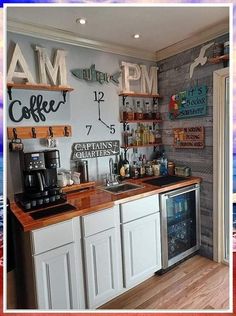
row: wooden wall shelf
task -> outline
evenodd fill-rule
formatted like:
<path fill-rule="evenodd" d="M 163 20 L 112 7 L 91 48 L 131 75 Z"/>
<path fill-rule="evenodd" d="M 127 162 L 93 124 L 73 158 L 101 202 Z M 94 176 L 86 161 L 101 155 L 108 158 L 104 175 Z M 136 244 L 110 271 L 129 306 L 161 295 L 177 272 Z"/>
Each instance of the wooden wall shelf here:
<path fill-rule="evenodd" d="M 62 91 L 69 92 L 74 90 L 73 88 L 66 86 L 54 86 L 42 84 L 30 84 L 24 83 L 26 84 L 20 83 L 7 83 L 7 88 L 10 89 L 15 88 L 13 89 L 18 89 L 35 90 L 40 90 L 57 91 Z"/>
<path fill-rule="evenodd" d="M 74 90 L 73 88 L 66 86 L 55 86 L 43 84 L 36 84 L 18 83 L 9 83 L 8 81 L 7 85 L 7 89 L 10 101 L 11 99 L 12 101 L 12 89 L 17 89 L 32 90 L 51 91 L 61 91 L 63 95 L 63 99 L 65 103 L 66 101 L 66 94 Z"/>
<path fill-rule="evenodd" d="M 160 143 L 154 143 L 152 144 L 148 144 L 136 146 L 132 145 L 127 146 L 123 145 L 122 144 L 121 148 L 126 149 L 136 148 L 145 147 L 152 147 L 161 146 L 164 144 Z"/>
<path fill-rule="evenodd" d="M 14 139 L 18 138 L 23 139 L 29 139 L 36 138 L 38 139 L 43 138 L 47 138 L 51 136 L 55 138 L 62 137 L 71 137 L 72 135 L 72 131 L 71 126 L 67 125 L 56 126 L 52 125 L 50 126 L 27 126 L 21 127 L 23 126 L 16 127 L 18 126 L 12 127 L 8 127 L 7 130 L 7 135 L 8 139 Z"/>
<path fill-rule="evenodd" d="M 128 123 L 126 124 L 131 123 L 160 123 L 164 122 L 162 120 L 148 119 L 144 120 L 146 119 L 141 119 L 143 120 L 121 120 L 120 123 Z"/>
<path fill-rule="evenodd" d="M 148 98 L 160 98 L 162 97 L 158 94 L 152 94 L 136 93 L 120 93 L 119 96 L 128 97 L 133 97 Z"/>
<path fill-rule="evenodd" d="M 229 55 L 223 55 L 221 56 L 220 56 L 212 58 L 208 58 L 208 62 L 214 64 L 221 63 L 219 62 L 224 62 L 229 60 Z"/>

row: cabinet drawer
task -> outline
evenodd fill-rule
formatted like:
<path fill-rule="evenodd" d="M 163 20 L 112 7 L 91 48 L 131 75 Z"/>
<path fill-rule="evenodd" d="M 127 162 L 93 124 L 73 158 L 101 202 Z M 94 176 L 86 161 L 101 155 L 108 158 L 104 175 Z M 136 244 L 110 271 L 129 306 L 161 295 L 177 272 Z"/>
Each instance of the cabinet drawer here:
<path fill-rule="evenodd" d="M 110 208 L 88 215 L 82 217 L 82 221 L 83 233 L 84 237 L 90 236 L 97 233 L 104 231 L 111 228 L 115 227 L 115 206 L 114 208 Z"/>
<path fill-rule="evenodd" d="M 32 241 L 32 250 L 33 254 L 38 254 L 49 250 L 66 244 L 70 243 L 74 241 L 74 235 L 73 224 L 79 223 L 79 218 L 75 218 L 77 219 L 62 222 L 60 223 L 43 228 L 32 231 L 31 235 Z M 79 229 L 79 225 L 76 225 L 78 228 Z"/>
<path fill-rule="evenodd" d="M 158 195 L 155 195 L 143 198 L 134 201 L 121 204 L 120 209 L 121 207 L 121 222 L 123 223 L 134 220 L 159 211 L 159 204 Z"/>

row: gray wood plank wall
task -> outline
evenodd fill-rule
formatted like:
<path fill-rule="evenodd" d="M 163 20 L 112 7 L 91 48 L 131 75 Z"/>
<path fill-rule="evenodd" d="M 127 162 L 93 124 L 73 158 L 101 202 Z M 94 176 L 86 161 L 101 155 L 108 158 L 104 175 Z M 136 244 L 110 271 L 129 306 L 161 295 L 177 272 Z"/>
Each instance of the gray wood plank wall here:
<path fill-rule="evenodd" d="M 201 208 L 200 221 L 201 219 L 201 244 L 200 253 L 209 258 L 213 257 L 213 165 L 213 76 L 213 72 L 218 69 L 223 68 L 223 63 L 214 65 L 207 62 L 204 66 L 198 66 L 194 71 L 192 79 L 190 81 L 189 72 L 190 65 L 199 54 L 201 47 L 207 43 L 193 48 L 179 54 L 158 62 L 159 72 L 159 94 L 163 97 L 159 102 L 162 115 L 164 121 L 161 127 L 164 147 L 165 152 L 169 160 L 174 161 L 176 165 L 186 165 L 191 167 L 192 175 L 202 177 L 200 200 Z M 168 119 L 168 104 L 172 95 L 196 85 L 202 85 L 204 84 L 208 85 L 208 110 L 206 116 L 177 120 L 173 121 Z M 192 126 L 205 126 L 205 149 L 175 149 L 173 146 L 173 128 L 182 127 L 189 127 Z M 222 43 L 228 40 L 229 35 L 227 34 L 209 42 Z M 206 51 L 206 56 L 212 56 L 212 47 Z"/>

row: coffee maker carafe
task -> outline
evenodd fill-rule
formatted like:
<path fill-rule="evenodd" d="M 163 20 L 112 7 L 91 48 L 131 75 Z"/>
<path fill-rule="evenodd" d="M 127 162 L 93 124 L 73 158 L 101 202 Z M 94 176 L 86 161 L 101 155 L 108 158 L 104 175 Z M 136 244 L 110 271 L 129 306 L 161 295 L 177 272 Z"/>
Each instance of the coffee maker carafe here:
<path fill-rule="evenodd" d="M 44 194 L 44 192 L 46 188 L 46 185 L 43 171 L 46 169 L 45 166 L 44 152 L 33 152 L 31 153 L 23 153 L 23 156 L 21 160 L 21 167 L 23 170 L 23 179 L 25 195 L 31 197 L 31 198 L 35 198 L 47 195 L 46 191 Z"/>
<path fill-rule="evenodd" d="M 66 199 L 65 195 L 61 193 L 61 189 L 57 185 L 57 168 L 60 167 L 60 158 L 58 150 L 47 150 L 47 151 L 24 153 L 21 154 L 21 164 L 23 179 L 24 188 L 24 192 L 15 196 L 16 200 L 24 210 L 28 210 L 28 211 L 39 208 L 46 207 L 56 204 L 65 203 Z"/>

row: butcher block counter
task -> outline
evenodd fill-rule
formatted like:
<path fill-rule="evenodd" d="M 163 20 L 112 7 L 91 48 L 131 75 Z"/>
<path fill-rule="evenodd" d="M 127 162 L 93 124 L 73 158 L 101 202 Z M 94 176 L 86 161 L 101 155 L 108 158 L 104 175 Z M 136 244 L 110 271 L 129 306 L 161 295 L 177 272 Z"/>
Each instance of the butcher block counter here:
<path fill-rule="evenodd" d="M 197 177 L 186 177 L 186 180 L 176 183 L 160 187 L 144 183 L 144 181 L 148 178 L 135 180 L 130 179 L 126 181 L 143 186 L 137 189 L 118 194 L 113 194 L 104 190 L 104 187 L 97 186 L 86 191 L 69 193 L 67 195 L 67 202 L 75 207 L 75 210 L 63 212 L 55 215 L 50 215 L 46 217 L 36 220 L 31 217 L 30 213 L 24 212 L 15 202 L 11 203 L 11 211 L 15 216 L 25 232 L 44 227 L 53 224 L 68 220 L 78 216 L 81 216 L 108 208 L 112 207 L 116 205 L 132 201 L 141 198 L 181 188 L 201 182 L 201 178 Z"/>

